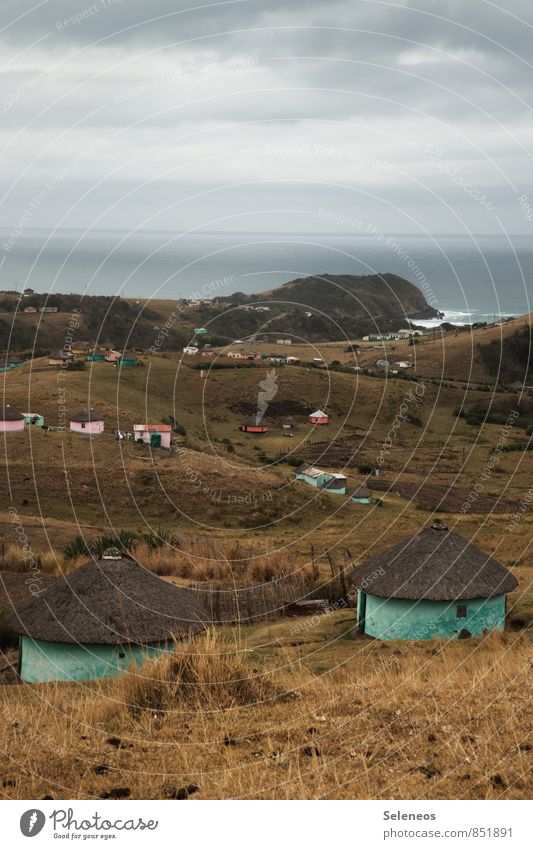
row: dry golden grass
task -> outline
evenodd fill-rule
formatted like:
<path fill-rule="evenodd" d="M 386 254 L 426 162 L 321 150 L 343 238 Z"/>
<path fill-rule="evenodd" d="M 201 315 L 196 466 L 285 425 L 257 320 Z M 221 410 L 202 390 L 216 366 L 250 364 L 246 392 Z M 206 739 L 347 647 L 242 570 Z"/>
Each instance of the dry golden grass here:
<path fill-rule="evenodd" d="M 532 789 L 533 737 L 531 636 L 527 633 L 496 634 L 481 640 L 408 644 L 350 640 L 351 615 L 345 610 L 316 620 L 285 621 L 235 633 L 200 637 L 173 657 L 146 666 L 142 676 L 130 675 L 114 681 L 4 687 L 1 694 L 3 722 L 0 731 L 6 796 L 13 798 L 97 798 L 120 786 L 136 798 L 173 798 L 180 789 L 195 784 L 198 798 L 469 798 L 473 799 L 530 798 Z"/>
<path fill-rule="evenodd" d="M 269 553 L 252 546 L 244 546 L 232 540 L 217 540 L 193 541 L 184 538 L 178 548 L 166 547 L 154 549 L 144 543 L 137 546 L 131 553 L 142 565 L 159 575 L 200 582 L 207 581 L 220 581 L 241 584 L 261 583 L 297 573 L 300 577 L 309 579 L 311 575 L 311 564 L 302 555 L 298 555 L 289 549 L 276 550 Z"/>
<path fill-rule="evenodd" d="M 33 568 L 37 569 L 50 575 L 60 575 L 64 570 L 65 565 L 62 556 L 51 550 L 37 553 L 20 545 L 10 544 L 6 546 L 2 556 L 0 557 L 1 569 L 6 571 L 15 572 L 29 572 L 29 563 L 33 564 Z"/>

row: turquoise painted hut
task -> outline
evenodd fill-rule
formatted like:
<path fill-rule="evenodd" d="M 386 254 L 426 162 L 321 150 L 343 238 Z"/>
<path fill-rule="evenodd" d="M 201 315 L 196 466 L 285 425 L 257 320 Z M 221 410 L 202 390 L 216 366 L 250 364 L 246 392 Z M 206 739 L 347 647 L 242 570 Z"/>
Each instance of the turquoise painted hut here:
<path fill-rule="evenodd" d="M 371 504 L 372 500 L 372 494 L 371 490 L 367 487 L 365 485 L 361 484 L 352 491 L 350 495 L 350 500 L 356 503 L 367 504 Z"/>
<path fill-rule="evenodd" d="M 340 473 L 334 473 L 332 474 L 328 474 L 328 480 L 320 487 L 325 491 L 330 493 L 346 495 L 347 477 Z"/>
<path fill-rule="evenodd" d="M 378 555 L 370 558 L 352 572 L 351 578 L 358 590 L 357 609 L 357 632 L 385 640 L 418 640 L 436 637 L 449 639 L 477 636 L 489 631 L 505 629 L 506 595 L 518 585 L 517 580 L 505 567 L 458 534 L 451 531 L 439 522 L 429 527 Z"/>
<path fill-rule="evenodd" d="M 41 414 L 37 414 L 28 412 L 23 413 L 25 424 L 32 425 L 39 427 L 43 427 L 45 424 L 45 418 Z"/>
<path fill-rule="evenodd" d="M 9 371 L 22 365 L 22 360 L 14 355 L 10 357 L 6 357 L 4 360 L 0 361 L 0 371 L 3 372 Z"/>
<path fill-rule="evenodd" d="M 347 480 L 346 476 L 340 473 L 330 473 L 306 464 L 302 464 L 295 469 L 295 477 L 313 487 L 337 494 L 345 494 L 346 490 Z"/>
<path fill-rule="evenodd" d="M 30 683 L 53 681 L 90 680 L 115 676 L 129 669 L 133 664 L 139 666 L 146 660 L 174 650 L 178 641 L 183 640 L 205 629 L 208 619 L 206 611 L 187 588 L 170 584 L 145 569 L 133 559 L 115 549 L 108 549 L 100 559 L 92 559 L 70 575 L 60 578 L 42 592 L 21 603 L 5 622 L 19 637 L 19 674 L 23 681 Z"/>
<path fill-rule="evenodd" d="M 332 476 L 330 474 L 319 469 L 308 465 L 309 464 L 303 464 L 295 469 L 295 476 L 297 480 L 303 481 L 309 485 L 318 488 L 322 488 Z"/>
<path fill-rule="evenodd" d="M 92 362 L 104 362 L 106 359 L 106 351 L 97 348 L 94 352 L 89 352 L 86 357 L 87 361 Z"/>
<path fill-rule="evenodd" d="M 135 354 L 130 351 L 125 351 L 121 356 L 119 362 L 119 366 L 123 367 L 134 366 L 138 365 L 139 361 Z"/>

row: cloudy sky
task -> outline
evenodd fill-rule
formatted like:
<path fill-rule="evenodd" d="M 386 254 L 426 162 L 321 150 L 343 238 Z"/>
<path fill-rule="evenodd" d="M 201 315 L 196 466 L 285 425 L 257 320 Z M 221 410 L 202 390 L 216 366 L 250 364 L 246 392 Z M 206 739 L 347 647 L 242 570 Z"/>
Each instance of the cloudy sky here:
<path fill-rule="evenodd" d="M 361 221 L 397 233 L 531 233 L 533 210 L 532 52 L 533 14 L 530 0 L 506 0 L 504 8 L 487 0 L 344 0 L 237 0 L 197 3 L 193 0 L 1 0 L 0 15 L 2 82 L 0 125 L 2 197 L 0 227 L 9 230 L 19 226 L 109 229 L 204 229 L 246 231 L 349 232 Z"/>

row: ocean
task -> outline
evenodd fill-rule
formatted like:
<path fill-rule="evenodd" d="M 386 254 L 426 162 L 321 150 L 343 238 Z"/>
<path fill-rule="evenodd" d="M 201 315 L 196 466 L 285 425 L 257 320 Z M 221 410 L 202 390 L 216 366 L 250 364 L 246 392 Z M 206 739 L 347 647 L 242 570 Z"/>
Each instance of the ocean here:
<path fill-rule="evenodd" d="M 508 238 L 495 236 L 464 237 L 440 235 L 430 239 L 407 235 L 378 237 L 354 235 L 215 233 L 126 232 L 120 231 L 95 232 L 67 231 L 51 234 L 45 231 L 26 230 L 11 244 L 9 231 L 0 232 L 0 289 L 32 288 L 38 292 L 67 292 L 99 295 L 121 294 L 130 298 L 214 297 L 239 291 L 251 293 L 269 289 L 295 278 L 320 273 L 343 274 L 367 274 L 391 272 L 407 278 L 420 287 L 431 305 L 443 312 L 446 320 L 461 324 L 519 315 L 530 311 L 533 297 L 533 238 L 521 235 Z"/>

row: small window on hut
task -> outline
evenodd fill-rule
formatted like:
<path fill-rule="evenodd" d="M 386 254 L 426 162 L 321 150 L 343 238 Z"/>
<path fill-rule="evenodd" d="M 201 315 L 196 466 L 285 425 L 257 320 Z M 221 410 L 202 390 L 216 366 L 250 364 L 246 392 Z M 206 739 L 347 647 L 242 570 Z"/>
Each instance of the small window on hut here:
<path fill-rule="evenodd" d="M 85 429 L 85 423 L 81 423 L 81 428 L 84 429 Z"/>
<path fill-rule="evenodd" d="M 457 608 L 456 613 L 456 617 L 459 618 L 466 618 L 467 614 L 467 606 L 465 605 L 458 605 Z"/>

